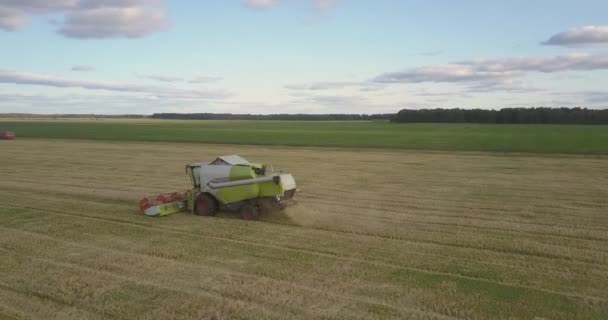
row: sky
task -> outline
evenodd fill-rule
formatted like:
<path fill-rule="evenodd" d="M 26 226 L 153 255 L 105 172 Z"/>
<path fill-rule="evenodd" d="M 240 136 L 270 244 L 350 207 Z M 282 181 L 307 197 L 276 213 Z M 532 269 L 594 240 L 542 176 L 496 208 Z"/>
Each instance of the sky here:
<path fill-rule="evenodd" d="M 149 114 L 163 112 L 194 113 L 198 112 L 271 114 L 276 113 L 392 113 L 404 108 L 479 108 L 530 107 L 534 106 L 608 108 L 608 1 L 593 1 L 383 0 L 0 0 L 0 113 L 42 113 Z"/>

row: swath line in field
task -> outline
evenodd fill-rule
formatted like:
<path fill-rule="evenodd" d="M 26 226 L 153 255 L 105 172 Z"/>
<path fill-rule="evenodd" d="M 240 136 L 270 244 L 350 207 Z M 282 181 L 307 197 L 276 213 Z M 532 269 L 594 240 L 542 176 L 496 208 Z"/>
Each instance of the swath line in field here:
<path fill-rule="evenodd" d="M 299 252 L 318 256 L 322 257 L 374 265 L 406 270 L 413 272 L 418 272 L 431 275 L 437 275 L 457 278 L 494 284 L 508 287 L 525 289 L 563 296 L 563 297 L 583 299 L 588 299 L 600 301 L 605 301 L 605 299 L 599 297 L 583 296 L 571 293 L 563 292 L 547 289 L 515 284 L 507 283 L 481 278 L 474 277 L 451 273 L 430 270 L 410 267 L 386 262 L 377 260 L 372 260 L 340 256 L 339 255 L 286 246 L 279 246 L 267 244 L 253 243 L 246 241 L 223 237 L 204 235 L 183 231 L 166 228 L 145 226 L 136 223 L 118 222 L 138 227 L 160 230 L 177 234 L 184 234 L 197 237 L 209 238 L 217 240 L 251 245 L 280 250 Z M 8 228 L 0 226 L 1 229 L 6 229 L 24 232 L 31 232 L 13 228 Z M 105 220 L 102 219 L 87 217 L 96 220 Z M 65 215 L 72 216 L 71 214 L 63 214 Z M 108 221 L 114 223 L 118 221 Z M 34 232 L 30 233 L 39 234 Z"/>
<path fill-rule="evenodd" d="M 278 319 L 282 318 L 281 314 L 277 312 L 273 312 L 264 307 L 264 297 L 259 297 L 259 302 L 237 298 L 220 291 L 212 290 L 210 292 L 189 289 L 182 287 L 168 286 L 159 284 L 155 282 L 118 275 L 118 274 L 72 263 L 61 262 L 51 259 L 20 255 L 26 258 L 55 265 L 62 268 L 68 268 L 95 273 L 99 273 L 122 280 L 159 288 L 166 290 L 217 299 L 216 295 L 220 295 L 222 298 L 235 300 L 242 303 L 251 305 L 258 309 L 274 314 Z M 396 306 L 368 299 L 364 299 L 341 295 L 333 295 L 334 298 L 343 298 L 355 302 L 376 305 L 393 309 L 402 313 L 413 315 L 418 315 L 431 316 L 435 319 L 454 320 L 459 320 L 459 318 L 438 313 L 432 311 L 400 306 Z M 317 294 L 329 294 L 325 291 L 316 290 L 304 286 L 298 285 L 299 288 L 309 290 Z M 175 261 L 170 259 L 153 256 L 143 255 L 149 258 L 154 259 Z M 125 254 L 134 254 L 115 250 L 93 247 L 98 250 L 115 251 Z M 232 271 L 227 271 L 222 269 L 221 272 L 250 276 L 250 274 L 244 274 Z M 310 313 L 312 311 L 300 305 L 297 311 L 307 311 Z M 286 282 L 266 277 L 270 281 L 287 283 Z M 70 245 L 81 247 L 86 247 L 71 242 Z M 16 254 L 18 253 L 0 248 L 0 250 Z M 206 266 L 203 266 L 208 269 L 219 269 Z M 39 295 L 39 292 L 32 292 L 33 295 Z M 50 237 L 53 241 L 62 241 Z M 0 285 L 12 289 L 8 286 L 0 283 Z M 298 306 L 289 305 L 290 309 Z M 49 298 L 54 299 L 52 296 L 44 295 Z M 188 264 L 179 262 L 179 264 L 189 265 Z"/>

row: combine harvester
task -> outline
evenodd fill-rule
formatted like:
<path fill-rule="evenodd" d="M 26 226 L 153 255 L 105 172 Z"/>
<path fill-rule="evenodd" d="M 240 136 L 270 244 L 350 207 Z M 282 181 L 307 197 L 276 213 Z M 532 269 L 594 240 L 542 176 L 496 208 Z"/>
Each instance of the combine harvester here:
<path fill-rule="evenodd" d="M 201 216 L 213 216 L 220 210 L 240 212 L 242 218 L 248 220 L 254 220 L 258 218 L 261 209 L 276 208 L 283 208 L 292 203 L 296 188 L 295 180 L 291 174 L 268 172 L 265 164 L 252 163 L 236 155 L 219 157 L 210 163 L 198 163 L 186 165 L 186 170 L 192 183 L 192 189 L 186 192 L 169 194 L 143 198 L 140 202 L 140 207 L 143 213 L 148 216 L 163 216 L 183 211 L 188 211 Z"/>

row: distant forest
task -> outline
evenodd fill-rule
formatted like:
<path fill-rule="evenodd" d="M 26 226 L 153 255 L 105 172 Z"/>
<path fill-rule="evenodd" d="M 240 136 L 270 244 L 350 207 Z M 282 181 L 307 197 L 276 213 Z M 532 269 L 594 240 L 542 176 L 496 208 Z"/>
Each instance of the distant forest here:
<path fill-rule="evenodd" d="M 478 109 L 444 109 L 440 108 L 434 109 L 404 109 L 395 114 L 270 114 L 266 115 L 258 114 L 203 113 L 157 113 L 150 115 L 138 115 L 134 114 L 120 115 L 74 114 L 57 114 L 51 115 L 29 114 L 0 114 L 0 117 L 9 118 L 128 118 L 159 119 L 192 120 L 276 120 L 299 121 L 348 121 L 375 120 L 390 121 L 396 123 L 469 123 L 492 124 L 608 124 L 608 109 L 566 108 L 506 108 L 498 110 Z"/>
<path fill-rule="evenodd" d="M 390 121 L 397 123 L 471 123 L 494 124 L 608 124 L 608 110 L 591 109 L 581 108 L 506 108 L 498 110 L 476 109 L 423 109 L 419 110 L 405 109 L 398 112 Z"/>
<path fill-rule="evenodd" d="M 155 113 L 149 118 L 160 119 L 170 119 L 193 120 L 286 120 L 309 121 L 345 121 L 368 120 L 391 120 L 396 114 L 310 114 L 271 114 L 267 115 L 255 114 L 232 114 L 226 113 L 222 114 L 212 113 Z"/>

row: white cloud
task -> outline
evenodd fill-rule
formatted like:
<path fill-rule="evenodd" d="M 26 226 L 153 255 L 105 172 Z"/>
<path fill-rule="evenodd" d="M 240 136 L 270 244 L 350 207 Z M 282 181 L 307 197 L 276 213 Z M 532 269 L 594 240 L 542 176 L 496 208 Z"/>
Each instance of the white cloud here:
<path fill-rule="evenodd" d="M 38 13 L 51 12 L 59 10 L 65 10 L 73 8 L 77 6 L 79 0 L 3 0 L 0 4 L 0 6 L 5 7 L 17 9 L 30 13 Z"/>
<path fill-rule="evenodd" d="M 318 10 L 325 11 L 333 8 L 339 4 L 340 0 L 314 0 L 314 4 L 315 6 Z"/>
<path fill-rule="evenodd" d="M 147 75 L 139 75 L 139 78 L 147 79 L 162 82 L 170 83 L 187 82 L 193 84 L 211 83 L 220 81 L 221 79 L 220 77 L 202 76 L 198 76 L 188 80 L 186 78 L 173 76 L 154 74 Z"/>
<path fill-rule="evenodd" d="M 78 8 L 70 11 L 66 14 L 65 21 L 59 32 L 67 37 L 80 38 L 112 38 L 119 37 L 136 38 L 145 36 L 149 34 L 158 32 L 165 31 L 170 27 L 170 23 L 166 10 L 160 1 L 154 0 L 114 0 L 110 1 L 90 0 L 89 1 L 83 0 Z"/>
<path fill-rule="evenodd" d="M 294 84 L 286 85 L 285 88 L 292 90 L 309 90 L 314 91 L 321 90 L 338 89 L 342 89 L 348 87 L 354 86 L 358 86 L 363 83 L 359 82 L 341 81 L 343 82 L 315 82 L 307 84 Z"/>
<path fill-rule="evenodd" d="M 503 72 L 491 72 L 478 70 L 470 65 L 464 65 L 455 64 L 451 65 L 445 65 L 427 66 L 396 72 L 384 73 L 373 79 L 375 82 L 384 83 L 411 83 L 434 82 L 472 82 L 488 80 L 495 80 L 511 76 L 511 74 L 506 74 Z"/>
<path fill-rule="evenodd" d="M 26 16 L 19 11 L 11 8 L 5 7 L 0 6 L 0 29 L 7 31 L 14 31 L 25 27 L 28 23 Z"/>
<path fill-rule="evenodd" d="M 162 75 L 140 75 L 142 76 L 138 76 L 141 78 L 158 81 L 163 82 L 167 82 L 171 83 L 176 82 L 183 82 L 184 80 L 183 78 L 177 77 L 168 76 Z"/>
<path fill-rule="evenodd" d="M 170 21 L 162 0 L 54 0 L 50 1 L 42 0 L 4 0 L 0 5 L 0 28 L 10 32 L 24 27 L 27 23 L 27 15 L 35 14 L 56 13 L 63 14 L 64 18 L 60 25 L 58 32 L 68 37 L 85 39 L 86 38 L 111 38 L 122 37 L 133 38 L 142 37 L 150 34 L 167 30 L 170 26 Z"/>
<path fill-rule="evenodd" d="M 208 83 L 217 82 L 223 79 L 221 77 L 203 76 L 198 76 L 194 78 L 190 80 L 189 79 L 189 83 L 197 84 L 204 83 Z"/>
<path fill-rule="evenodd" d="M 72 66 L 71 70 L 73 71 L 82 72 L 88 72 L 95 71 L 95 68 L 91 66 L 85 65 L 74 65 L 76 66 Z"/>
<path fill-rule="evenodd" d="M 583 26 L 585 27 L 574 28 L 557 34 L 541 44 L 547 45 L 566 46 L 582 46 L 587 45 L 608 44 L 608 26 Z"/>
<path fill-rule="evenodd" d="M 415 68 L 397 72 L 391 72 L 382 74 L 373 79 L 374 82 L 387 84 L 396 83 L 422 83 L 426 82 L 443 83 L 461 83 L 471 85 L 478 89 L 518 92 L 537 90 L 533 88 L 526 88 L 514 80 L 522 77 L 531 72 L 550 73 L 573 71 L 608 70 L 608 55 L 573 54 L 546 58 L 518 58 L 475 60 L 458 62 L 450 64 Z"/>
<path fill-rule="evenodd" d="M 226 92 L 214 90 L 190 89 L 162 86 L 153 86 L 91 80 L 77 80 L 54 76 L 27 72 L 5 71 L 0 70 L 0 83 L 24 85 L 37 85 L 50 87 L 67 88 L 81 88 L 91 90 L 102 90 L 118 92 L 135 93 L 141 93 L 157 97 L 167 97 L 185 99 L 223 99 L 230 95 Z"/>
<path fill-rule="evenodd" d="M 306 101 L 321 105 L 332 107 L 341 107 L 346 108 L 363 104 L 369 103 L 367 98 L 362 96 L 353 96 L 331 95 L 314 95 L 304 100 Z"/>
<path fill-rule="evenodd" d="M 534 72 L 551 73 L 567 71 L 580 71 L 608 69 L 608 55 L 604 54 L 593 55 L 584 53 L 576 53 L 572 54 L 552 57 L 530 58 L 532 57 L 522 58 L 513 58 L 489 60 L 476 60 L 460 62 L 457 64 L 465 66 L 469 66 L 480 72 L 496 72 L 500 73 L 517 72 L 525 73 L 528 72 Z"/>
<path fill-rule="evenodd" d="M 494 82 L 480 83 L 472 85 L 468 88 L 467 87 L 467 92 L 478 93 L 489 92 L 493 92 L 500 91 L 514 93 L 528 93 L 544 91 L 543 89 L 535 87 L 518 80 L 507 79 L 505 80 L 496 81 Z"/>
<path fill-rule="evenodd" d="M 268 9 L 276 6 L 281 3 L 282 0 L 244 0 L 243 3 L 247 6 L 251 8 L 258 9 Z M 322 11 L 326 11 L 333 8 L 337 6 L 341 0 L 311 0 L 313 5 L 317 10 Z"/>
<path fill-rule="evenodd" d="M 244 3 L 249 7 L 259 9 L 265 9 L 273 7 L 277 5 L 281 1 L 277 0 L 245 0 Z"/>
<path fill-rule="evenodd" d="M 288 112 L 282 111 L 280 113 L 296 113 L 292 109 L 296 110 L 298 107 L 306 113 L 347 113 L 352 114 L 375 113 L 391 113 L 398 109 L 394 104 L 377 103 L 365 96 L 357 95 L 343 95 L 323 94 L 319 95 L 313 94 L 307 96 L 303 96 L 293 100 L 288 104 L 290 108 Z"/>
<path fill-rule="evenodd" d="M 152 96 L 141 95 L 106 93 L 101 92 L 60 94 L 7 94 L 0 92 L 0 99 L 3 103 L 0 107 L 0 113 L 31 113 L 54 114 L 139 114 L 150 114 L 156 112 L 222 112 L 221 108 L 217 106 L 220 100 L 193 100 L 168 98 L 160 98 Z"/>
<path fill-rule="evenodd" d="M 387 86 L 381 83 L 371 82 L 343 81 L 318 81 L 320 82 L 305 83 L 291 84 L 283 86 L 287 89 L 294 91 L 315 91 L 338 90 L 350 88 L 354 88 L 361 92 L 369 92 L 378 91 L 383 89 Z"/>
<path fill-rule="evenodd" d="M 584 96 L 586 102 L 598 104 L 604 104 L 604 105 L 608 104 L 608 91 L 593 91 L 589 92 L 584 92 L 580 94 Z"/>

